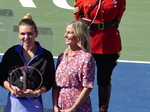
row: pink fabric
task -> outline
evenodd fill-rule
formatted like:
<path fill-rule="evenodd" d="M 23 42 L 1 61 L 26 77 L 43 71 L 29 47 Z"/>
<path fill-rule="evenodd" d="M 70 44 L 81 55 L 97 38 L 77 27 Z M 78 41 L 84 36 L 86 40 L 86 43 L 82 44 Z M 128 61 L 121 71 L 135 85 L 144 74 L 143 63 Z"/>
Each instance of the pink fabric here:
<path fill-rule="evenodd" d="M 58 103 L 59 106 L 62 110 L 71 108 L 73 104 L 74 104 L 83 88 L 83 87 L 92 88 L 93 88 L 95 75 L 95 62 L 93 56 L 89 53 L 82 50 L 78 50 L 80 51 L 75 52 L 74 56 L 68 61 L 67 54 L 68 53 L 64 53 L 60 55 L 58 59 L 58 63 L 56 73 L 56 84 L 61 87 Z M 78 110 L 78 112 L 91 112 L 92 110 L 90 96 L 83 105 Z"/>

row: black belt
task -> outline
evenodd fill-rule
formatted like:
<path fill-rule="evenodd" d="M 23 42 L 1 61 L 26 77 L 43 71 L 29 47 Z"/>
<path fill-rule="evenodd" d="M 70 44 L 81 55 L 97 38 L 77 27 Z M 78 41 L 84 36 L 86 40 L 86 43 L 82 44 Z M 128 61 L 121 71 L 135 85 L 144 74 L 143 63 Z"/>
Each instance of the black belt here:
<path fill-rule="evenodd" d="M 102 30 L 106 28 L 114 27 L 118 28 L 118 24 L 115 23 L 117 22 L 112 21 L 114 22 L 100 22 L 96 24 L 94 23 L 91 24 L 90 28 L 96 28 L 100 30 Z"/>

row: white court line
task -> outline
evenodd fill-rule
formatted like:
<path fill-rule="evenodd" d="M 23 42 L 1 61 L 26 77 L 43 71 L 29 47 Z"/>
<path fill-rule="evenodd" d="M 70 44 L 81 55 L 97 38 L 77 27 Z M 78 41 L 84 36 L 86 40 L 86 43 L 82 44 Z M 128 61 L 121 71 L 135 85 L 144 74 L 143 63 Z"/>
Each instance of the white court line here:
<path fill-rule="evenodd" d="M 123 60 L 118 60 L 118 62 L 122 62 L 131 63 L 141 63 L 150 64 L 150 62 L 146 61 L 135 61 Z M 57 56 L 53 56 L 55 58 L 59 58 Z"/>
<path fill-rule="evenodd" d="M 53 0 L 53 2 L 56 6 L 61 8 L 73 10 L 75 8 L 73 7 L 72 7 L 68 4 L 66 0 Z"/>
<path fill-rule="evenodd" d="M 22 6 L 25 7 L 29 7 L 36 8 L 36 6 L 32 0 L 19 0 Z"/>
<path fill-rule="evenodd" d="M 118 60 L 118 62 L 122 62 L 131 63 L 141 63 L 150 64 L 150 62 L 144 61 L 135 61 L 123 60 Z"/>
<path fill-rule="evenodd" d="M 118 60 L 118 62 L 122 62 L 131 63 L 139 63 L 150 64 L 150 62 L 146 61 L 135 61 L 123 60 Z M 59 58 L 57 56 L 53 56 L 53 58 L 56 58 L 54 59 Z M 3 53 L 0 53 L 0 55 L 3 55 Z"/>

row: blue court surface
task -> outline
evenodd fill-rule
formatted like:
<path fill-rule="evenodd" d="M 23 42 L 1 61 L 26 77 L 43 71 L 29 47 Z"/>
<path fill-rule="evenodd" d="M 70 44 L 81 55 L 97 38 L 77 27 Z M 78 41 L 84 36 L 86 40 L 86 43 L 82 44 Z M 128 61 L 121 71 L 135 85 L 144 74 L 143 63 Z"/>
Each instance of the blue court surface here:
<path fill-rule="evenodd" d="M 150 63 L 148 62 L 129 62 L 119 61 L 118 64 L 114 70 L 112 78 L 112 92 L 110 101 L 109 112 L 149 112 L 150 110 L 150 85 L 149 87 L 150 81 Z M 95 80 L 95 85 L 90 95 L 91 97 L 93 109 L 93 112 L 97 112 L 99 111 L 98 106 L 98 100 L 97 89 L 96 78 Z M 52 103 L 51 90 L 48 92 L 43 94 L 43 98 L 44 108 L 52 108 Z M 0 105 L 5 105 L 6 103 L 7 95 L 8 91 L 0 87 L 0 101 L 1 99 Z M 55 57 L 55 61 L 56 63 L 56 59 Z"/>

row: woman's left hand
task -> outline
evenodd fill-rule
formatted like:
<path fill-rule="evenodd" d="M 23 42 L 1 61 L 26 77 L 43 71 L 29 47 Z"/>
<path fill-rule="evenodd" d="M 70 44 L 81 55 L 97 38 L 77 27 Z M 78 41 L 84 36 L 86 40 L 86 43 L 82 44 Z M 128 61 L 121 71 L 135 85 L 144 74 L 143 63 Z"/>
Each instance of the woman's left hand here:
<path fill-rule="evenodd" d="M 65 110 L 61 110 L 61 112 L 73 112 L 73 110 L 71 109 L 67 109 Z"/>
<path fill-rule="evenodd" d="M 27 90 L 20 91 L 20 93 L 15 96 L 17 97 L 36 97 L 37 95 L 38 94 L 34 91 L 30 89 L 25 89 Z"/>

